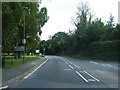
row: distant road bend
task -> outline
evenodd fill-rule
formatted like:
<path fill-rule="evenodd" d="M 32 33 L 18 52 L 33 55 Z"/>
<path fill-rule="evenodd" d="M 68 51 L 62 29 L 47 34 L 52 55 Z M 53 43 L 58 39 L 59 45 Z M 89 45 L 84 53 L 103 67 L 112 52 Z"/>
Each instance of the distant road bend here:
<path fill-rule="evenodd" d="M 25 80 L 18 82 L 10 87 L 13 88 L 118 88 L 118 63 L 114 63 L 101 61 L 101 62 L 89 60 L 81 60 L 72 58 L 57 56 L 46 56 L 46 61 L 32 73 L 25 77 Z"/>

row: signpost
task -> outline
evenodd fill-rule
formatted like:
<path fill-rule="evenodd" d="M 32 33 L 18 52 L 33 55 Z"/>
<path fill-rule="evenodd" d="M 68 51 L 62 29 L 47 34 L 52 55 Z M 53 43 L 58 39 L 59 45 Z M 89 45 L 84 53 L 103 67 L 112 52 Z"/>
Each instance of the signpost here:
<path fill-rule="evenodd" d="M 24 62 L 24 57 L 25 47 L 23 46 L 15 46 L 14 49 L 14 51 L 19 53 L 22 52 L 23 52 L 23 64 Z"/>
<path fill-rule="evenodd" d="M 15 46 L 14 49 L 14 51 L 19 51 L 23 52 L 24 50 L 24 46 Z"/>

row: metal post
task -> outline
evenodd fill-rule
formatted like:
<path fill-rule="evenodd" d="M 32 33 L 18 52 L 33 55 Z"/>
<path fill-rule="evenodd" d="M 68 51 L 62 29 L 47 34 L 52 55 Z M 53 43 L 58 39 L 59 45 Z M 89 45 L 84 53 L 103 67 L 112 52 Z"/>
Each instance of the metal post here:
<path fill-rule="evenodd" d="M 23 55 L 23 64 L 25 61 L 25 12 L 24 14 L 24 34 L 23 38 L 24 36 L 23 43 L 24 48 Z"/>
<path fill-rule="evenodd" d="M 45 55 L 45 46 L 43 49 L 43 55 Z"/>

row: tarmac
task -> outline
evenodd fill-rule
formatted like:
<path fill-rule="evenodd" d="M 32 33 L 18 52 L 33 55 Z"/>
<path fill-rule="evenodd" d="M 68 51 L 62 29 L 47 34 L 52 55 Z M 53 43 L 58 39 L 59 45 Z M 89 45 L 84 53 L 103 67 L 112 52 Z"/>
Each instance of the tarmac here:
<path fill-rule="evenodd" d="M 25 75 L 26 76 L 34 70 L 36 69 L 34 68 L 36 68 L 42 64 L 46 59 L 45 57 L 40 57 L 42 58 L 36 59 L 36 60 L 25 64 L 11 69 L 6 70 L 2 72 L 2 82 L 0 83 L 0 87 L 3 87 L 8 86 L 15 83 L 20 81 L 24 79 Z"/>

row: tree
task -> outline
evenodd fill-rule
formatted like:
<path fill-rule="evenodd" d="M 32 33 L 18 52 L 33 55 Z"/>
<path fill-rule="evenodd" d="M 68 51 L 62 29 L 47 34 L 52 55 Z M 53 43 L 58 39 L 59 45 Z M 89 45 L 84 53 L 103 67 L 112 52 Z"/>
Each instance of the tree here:
<path fill-rule="evenodd" d="M 66 50 L 68 45 L 67 40 L 68 42 L 67 38 L 68 40 L 68 34 L 67 34 L 64 32 L 60 32 L 56 33 L 52 36 L 53 37 L 45 42 L 44 41 L 40 42 L 43 44 L 41 45 L 39 46 L 43 46 L 44 45 L 46 49 L 47 54 L 64 54 Z M 43 43 L 43 42 L 44 42 L 45 43 Z"/>
<path fill-rule="evenodd" d="M 2 7 L 3 11 L 2 9 L 3 23 L 3 52 L 13 52 L 14 48 L 14 46 L 19 45 L 23 45 L 22 40 L 24 39 L 22 38 L 26 38 L 27 43 L 26 44 L 26 51 L 29 52 L 35 50 L 36 50 L 36 47 L 37 49 L 40 41 L 40 37 L 39 36 L 40 34 L 41 36 L 41 27 L 47 22 L 48 18 L 47 13 L 47 9 L 45 7 L 41 8 L 40 12 L 39 9 L 39 4 L 36 2 L 26 2 L 28 3 L 22 2 L 4 2 L 2 3 L 3 9 Z M 25 33 L 24 32 L 24 26 L 25 28 Z M 25 35 L 25 37 L 24 37 L 24 33 Z M 39 35 L 37 34 L 39 33 Z"/>
<path fill-rule="evenodd" d="M 109 20 L 107 21 L 107 25 L 111 28 L 112 28 L 116 25 L 112 22 L 114 22 L 114 18 L 112 14 L 110 12 Z"/>
<path fill-rule="evenodd" d="M 86 33 L 86 41 L 88 46 L 89 44 L 94 42 L 99 41 L 101 40 L 101 36 L 102 36 L 104 29 L 105 31 L 105 26 L 103 22 L 101 21 L 102 20 L 97 18 L 94 22 L 93 20 L 92 23 L 88 25 L 87 29 L 85 33 Z"/>
<path fill-rule="evenodd" d="M 77 19 L 77 23 L 75 23 L 75 24 L 77 28 L 75 31 L 75 44 L 74 44 L 76 48 L 76 52 L 79 53 L 85 49 L 86 47 L 85 43 L 86 41 L 86 33 L 85 33 L 87 29 L 89 23 L 90 25 L 92 17 L 93 16 L 90 12 L 90 8 L 88 7 L 87 3 L 83 3 L 83 1 L 78 7 Z"/>
<path fill-rule="evenodd" d="M 103 36 L 102 34 L 101 40 L 104 41 L 113 40 L 113 35 L 115 23 L 114 25 L 114 18 L 110 12 L 109 20 L 108 20 L 106 25 L 105 26 L 106 29 L 103 31 Z"/>
<path fill-rule="evenodd" d="M 2 33 L 2 39 L 3 43 L 2 41 L 3 45 L 2 44 L 3 48 L 2 46 L 3 49 L 1 50 L 8 52 L 9 52 L 13 51 L 13 47 L 14 41 L 13 43 L 14 40 L 17 36 L 18 30 L 19 30 L 17 26 L 21 21 L 22 15 L 21 17 L 22 13 L 22 8 L 20 7 L 22 7 L 20 3 L 16 2 L 16 3 L 3 2 L 2 5 L 2 30 L 3 28 Z"/>

